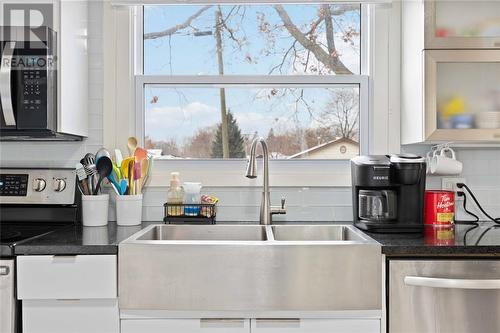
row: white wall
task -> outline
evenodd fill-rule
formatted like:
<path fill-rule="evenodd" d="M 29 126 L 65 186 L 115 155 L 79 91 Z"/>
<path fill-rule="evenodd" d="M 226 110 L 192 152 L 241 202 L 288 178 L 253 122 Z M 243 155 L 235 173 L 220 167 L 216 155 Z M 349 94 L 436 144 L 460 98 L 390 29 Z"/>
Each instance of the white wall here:
<path fill-rule="evenodd" d="M 61 166 L 72 167 L 87 152 L 94 152 L 103 145 L 103 68 L 102 3 L 91 0 L 89 8 L 89 126 L 89 138 L 83 142 L 71 143 L 62 143 L 4 142 L 0 143 L 0 166 Z M 352 219 L 351 189 L 347 187 L 307 187 L 281 187 L 272 189 L 272 203 L 278 205 L 282 194 L 287 199 L 288 215 L 276 216 L 276 220 L 311 221 L 348 221 Z M 464 177 L 488 210 L 496 216 L 500 216 L 500 149 L 479 149 L 458 149 L 458 156 L 464 163 Z M 260 189 L 241 187 L 206 187 L 203 192 L 217 196 L 220 200 L 218 215 L 219 221 L 257 221 L 260 201 Z M 145 190 L 143 218 L 150 221 L 160 221 L 163 216 L 163 204 L 166 198 L 167 187 L 156 187 Z M 441 181 L 440 177 L 429 177 L 428 188 L 440 188 Z M 428 146 L 410 146 L 404 150 L 424 154 Z"/>
<path fill-rule="evenodd" d="M 464 163 L 463 173 L 456 177 L 465 178 L 466 184 L 470 187 L 485 210 L 495 217 L 500 217 L 500 148 L 490 148 L 454 148 L 457 154 L 457 158 Z M 430 148 L 430 146 L 414 145 L 405 147 L 404 152 L 412 152 L 424 156 Z M 443 177 L 439 176 L 428 176 L 427 183 L 427 189 L 440 189 Z M 462 207 L 462 203 L 460 200 L 457 204 L 457 219 L 466 219 L 467 217 L 464 213 Z M 471 211 L 478 213 L 480 217 L 483 217 L 470 198 L 469 198 L 467 204 Z"/>

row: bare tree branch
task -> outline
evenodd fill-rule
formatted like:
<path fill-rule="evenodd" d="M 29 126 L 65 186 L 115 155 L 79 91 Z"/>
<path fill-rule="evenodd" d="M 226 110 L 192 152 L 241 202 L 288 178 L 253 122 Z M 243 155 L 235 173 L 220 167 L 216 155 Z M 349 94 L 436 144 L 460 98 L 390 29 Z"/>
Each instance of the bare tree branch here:
<path fill-rule="evenodd" d="M 277 69 L 279 69 L 279 72 L 282 73 L 282 69 L 288 55 L 292 50 L 293 49 L 294 49 L 297 42 L 298 41 L 294 41 L 294 42 L 290 47 L 285 53 L 282 58 L 281 62 L 277 65 L 272 68 L 269 72 L 269 74 L 271 74 Z"/>
<path fill-rule="evenodd" d="M 322 47 L 313 41 L 306 37 L 306 35 L 302 33 L 292 21 L 288 14 L 282 5 L 274 5 L 274 7 L 283 22 L 284 26 L 293 37 L 305 48 L 311 51 L 319 61 L 323 63 L 327 67 L 337 74 L 352 74 L 352 72 L 345 67 L 338 57 L 335 50 L 335 57 L 334 57 L 323 49 Z"/>
<path fill-rule="evenodd" d="M 340 5 L 336 5 L 334 10 L 332 10 L 330 9 L 332 17 L 333 16 L 339 16 L 351 11 L 357 11 L 360 9 L 360 5 L 358 4 L 342 4 Z"/>
<path fill-rule="evenodd" d="M 329 5 L 322 5 L 322 9 L 324 13 L 326 33 L 327 46 L 328 52 L 332 60 L 335 67 L 341 72 L 345 73 L 352 74 L 342 62 L 340 59 L 335 46 L 333 24 L 332 13 Z"/>
<path fill-rule="evenodd" d="M 170 36 L 177 32 L 178 31 L 186 28 L 190 26 L 193 21 L 210 8 L 212 7 L 212 5 L 208 5 L 199 9 L 196 13 L 191 16 L 185 21 L 182 23 L 169 28 L 162 31 L 157 32 L 153 32 L 144 34 L 144 39 L 155 39 L 160 38 L 166 36 Z"/>

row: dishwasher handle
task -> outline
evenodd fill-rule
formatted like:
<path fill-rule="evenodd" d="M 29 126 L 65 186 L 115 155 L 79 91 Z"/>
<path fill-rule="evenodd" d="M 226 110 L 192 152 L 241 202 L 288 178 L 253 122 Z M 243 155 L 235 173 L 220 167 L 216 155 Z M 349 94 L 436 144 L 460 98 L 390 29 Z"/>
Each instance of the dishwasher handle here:
<path fill-rule="evenodd" d="M 464 289 L 476 289 L 480 290 L 489 289 L 500 289 L 500 279 L 463 279 L 441 278 L 428 277 L 412 276 L 405 276 L 404 281 L 405 285 L 412 286 L 416 286 L 434 288 Z"/>

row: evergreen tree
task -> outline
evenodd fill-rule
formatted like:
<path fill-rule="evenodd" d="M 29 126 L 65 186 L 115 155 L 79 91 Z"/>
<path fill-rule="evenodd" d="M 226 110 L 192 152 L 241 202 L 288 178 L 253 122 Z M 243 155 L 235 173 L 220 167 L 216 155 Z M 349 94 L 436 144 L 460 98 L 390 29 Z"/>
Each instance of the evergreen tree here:
<path fill-rule="evenodd" d="M 231 112 L 228 112 L 227 115 L 228 131 L 229 145 L 229 158 L 245 158 L 246 156 L 244 146 L 244 139 L 241 134 L 239 127 L 236 120 L 233 116 Z M 222 124 L 218 124 L 215 138 L 212 145 L 212 158 L 223 158 L 222 133 Z"/>
<path fill-rule="evenodd" d="M 267 136 L 267 140 L 265 141 L 271 141 L 275 139 L 274 129 L 271 127 L 269 131 Z"/>

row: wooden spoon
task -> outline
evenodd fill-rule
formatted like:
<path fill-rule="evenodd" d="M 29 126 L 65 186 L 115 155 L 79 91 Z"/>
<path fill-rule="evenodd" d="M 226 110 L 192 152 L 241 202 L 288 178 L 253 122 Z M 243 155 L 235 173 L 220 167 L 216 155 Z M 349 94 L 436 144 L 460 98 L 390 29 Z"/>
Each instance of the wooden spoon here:
<path fill-rule="evenodd" d="M 130 156 L 134 156 L 134 153 L 137 147 L 138 143 L 137 138 L 132 136 L 128 138 L 127 145 L 129 152 L 129 154 Z"/>

